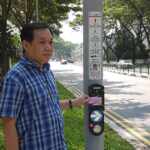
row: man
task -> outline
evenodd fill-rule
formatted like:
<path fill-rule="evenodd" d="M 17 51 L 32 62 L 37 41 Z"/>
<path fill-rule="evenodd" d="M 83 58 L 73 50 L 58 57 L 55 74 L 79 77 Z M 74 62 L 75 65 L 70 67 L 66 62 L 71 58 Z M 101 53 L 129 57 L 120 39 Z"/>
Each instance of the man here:
<path fill-rule="evenodd" d="M 24 26 L 21 31 L 21 38 L 22 44 L 24 51 L 24 55 L 21 59 L 7 74 L 4 81 L 3 88 L 0 101 L 0 115 L 2 120 L 4 124 L 4 132 L 7 150 L 67 150 L 64 138 L 63 124 L 63 120 L 61 112 L 61 109 L 77 106 L 80 106 L 87 102 L 87 97 L 83 96 L 78 98 L 73 101 L 67 100 L 63 101 L 59 101 L 58 93 L 56 89 L 55 80 L 52 71 L 50 70 L 48 62 L 53 52 L 53 40 L 51 32 L 49 30 L 47 25 L 38 23 L 31 23 Z"/>

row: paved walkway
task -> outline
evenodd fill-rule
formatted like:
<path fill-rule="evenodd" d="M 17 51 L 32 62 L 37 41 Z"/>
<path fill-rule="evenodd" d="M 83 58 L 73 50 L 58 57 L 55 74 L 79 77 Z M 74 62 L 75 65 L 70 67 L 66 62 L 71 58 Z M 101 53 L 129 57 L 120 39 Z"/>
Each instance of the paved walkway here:
<path fill-rule="evenodd" d="M 106 97 L 105 107 L 108 112 L 108 117 L 109 117 L 114 121 L 119 123 L 121 122 L 122 127 L 126 128 L 136 136 L 143 142 L 148 145 L 149 144 L 150 146 L 150 89 L 149 91 L 150 85 L 150 79 L 147 79 L 143 78 L 124 75 L 105 71 L 104 74 L 104 81 Z M 73 65 L 71 64 L 63 65 L 59 65 L 61 64 L 55 62 L 51 63 L 52 68 L 54 71 L 56 76 L 59 80 L 63 81 L 63 83 L 71 87 L 71 86 L 77 89 L 76 91 L 80 91 L 78 92 L 81 93 L 83 85 L 83 80 L 82 73 L 83 75 L 82 67 Z M 111 115 L 109 116 L 109 114 L 113 114 Z"/>

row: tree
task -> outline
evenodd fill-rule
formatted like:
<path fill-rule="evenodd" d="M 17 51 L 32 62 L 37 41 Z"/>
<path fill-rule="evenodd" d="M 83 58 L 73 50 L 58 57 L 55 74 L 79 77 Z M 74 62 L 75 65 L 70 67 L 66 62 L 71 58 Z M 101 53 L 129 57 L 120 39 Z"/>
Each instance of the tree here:
<path fill-rule="evenodd" d="M 72 51 L 75 50 L 76 46 L 77 48 L 77 44 L 72 44 L 74 43 L 64 41 L 63 39 L 57 36 L 54 38 L 54 44 L 55 48 L 54 46 L 55 52 L 55 57 L 59 59 L 64 58 L 66 59 L 71 57 Z"/>
<path fill-rule="evenodd" d="M 134 63 L 136 59 L 139 55 L 139 51 L 140 53 L 141 57 L 146 59 L 148 55 L 148 49 L 150 48 L 149 43 L 149 34 L 150 28 L 148 24 L 149 24 L 150 12 L 149 7 L 150 1 L 144 0 L 112 0 L 114 1 L 109 0 L 105 0 L 104 15 L 104 19 L 106 23 L 107 21 L 107 26 L 105 26 L 105 28 L 104 32 L 110 32 L 111 30 L 115 30 L 115 33 L 111 33 L 117 35 L 118 33 L 117 32 L 121 35 L 120 38 L 123 38 L 114 42 L 119 46 L 120 45 L 124 50 L 124 52 L 122 52 L 121 53 L 122 49 L 115 49 L 115 51 L 118 50 L 120 51 L 120 54 L 122 53 L 122 57 L 121 55 L 118 57 L 122 58 L 124 57 L 127 58 L 131 58 L 131 56 Z M 114 52 L 115 47 L 111 47 Z M 122 30 L 121 34 L 120 33 L 121 29 Z M 124 44 L 124 43 L 128 43 L 129 44 Z M 103 34 L 106 35 L 108 34 Z M 126 45 L 126 50 L 125 48 Z"/>
<path fill-rule="evenodd" d="M 1 1 L 0 5 L 1 3 L 0 7 L 1 9 L 0 24 L 1 24 L 0 31 L 0 38 L 1 44 L 0 51 L 1 57 L 1 61 L 2 75 L 4 75 L 8 69 L 9 67 L 9 57 L 7 55 L 7 47 L 8 41 L 7 36 L 8 38 L 7 29 L 7 21 L 10 8 L 11 4 L 11 0 L 1 0 L 0 3 Z"/>
<path fill-rule="evenodd" d="M 61 24 L 60 21 L 67 19 L 68 15 L 68 12 L 72 10 L 73 11 L 77 11 L 81 9 L 80 6 L 80 0 L 61 0 L 63 1 L 57 0 L 38 0 L 39 5 L 38 9 L 39 15 L 39 21 L 48 23 L 50 27 L 53 32 L 58 34 L 60 32 L 59 29 L 61 28 Z M 36 11 L 35 13 L 36 7 L 36 0 L 27 0 L 23 1 L 19 0 L 17 0 L 13 3 L 12 4 L 11 13 L 13 14 L 11 17 L 11 21 L 20 28 L 21 25 L 22 27 L 22 24 L 27 23 L 33 21 L 35 22 L 36 20 Z"/>
<path fill-rule="evenodd" d="M 3 70 L 4 75 L 7 71 L 9 67 L 9 60 L 8 53 L 7 49 L 9 49 L 10 44 L 7 42 L 11 35 L 7 33 L 8 26 L 7 22 L 9 21 L 14 25 L 20 29 L 24 23 L 35 22 L 36 20 L 35 8 L 36 0 L 24 0 L 26 1 L 18 0 L 0 0 L 0 16 L 1 20 L 0 25 L 1 23 L 0 29 L 1 27 L 0 34 L 0 40 L 2 44 L 1 43 L 0 51 L 2 60 L 0 66 Z M 71 10 L 76 11 L 80 10 L 80 0 L 68 0 L 70 1 L 65 0 L 59 1 L 61 0 L 38 0 L 39 2 L 39 19 L 41 22 L 45 22 L 49 25 L 52 32 L 59 35 L 61 26 L 60 21 L 61 21 L 67 18 L 67 13 Z"/>

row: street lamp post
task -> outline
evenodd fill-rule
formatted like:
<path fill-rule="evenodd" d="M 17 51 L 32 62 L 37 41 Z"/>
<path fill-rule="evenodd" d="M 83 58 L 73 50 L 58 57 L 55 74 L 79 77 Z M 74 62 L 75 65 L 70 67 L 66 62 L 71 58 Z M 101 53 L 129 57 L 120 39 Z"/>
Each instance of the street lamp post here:
<path fill-rule="evenodd" d="M 27 5 L 27 0 L 25 0 L 25 21 L 27 24 L 27 8 L 28 10 Z"/>
<path fill-rule="evenodd" d="M 36 19 L 37 23 L 39 21 L 39 17 L 38 4 L 38 0 L 36 0 Z"/>

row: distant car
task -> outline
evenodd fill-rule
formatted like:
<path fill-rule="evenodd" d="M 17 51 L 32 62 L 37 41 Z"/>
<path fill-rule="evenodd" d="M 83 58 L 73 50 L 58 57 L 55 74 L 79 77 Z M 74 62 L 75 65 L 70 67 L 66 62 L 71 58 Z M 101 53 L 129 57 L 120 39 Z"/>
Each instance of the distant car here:
<path fill-rule="evenodd" d="M 70 58 L 66 60 L 69 62 L 67 63 L 74 63 L 74 60 Z"/>
<path fill-rule="evenodd" d="M 62 64 L 67 64 L 67 60 L 63 59 L 59 62 Z"/>
<path fill-rule="evenodd" d="M 117 68 L 124 68 L 125 69 L 132 68 L 133 64 L 130 62 L 126 62 L 122 60 L 117 63 Z"/>

